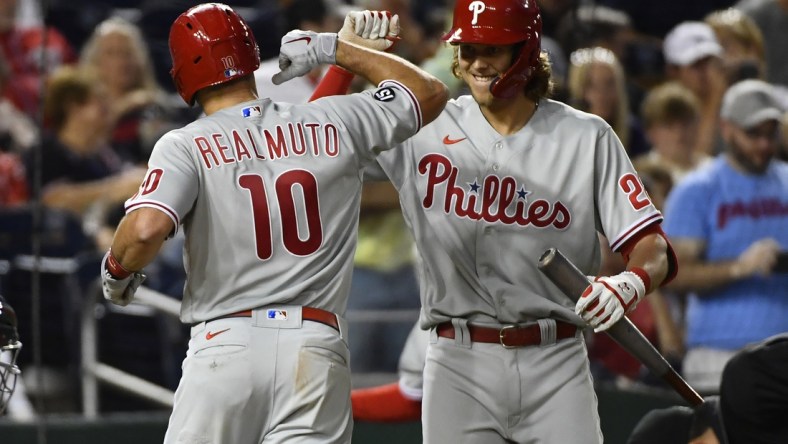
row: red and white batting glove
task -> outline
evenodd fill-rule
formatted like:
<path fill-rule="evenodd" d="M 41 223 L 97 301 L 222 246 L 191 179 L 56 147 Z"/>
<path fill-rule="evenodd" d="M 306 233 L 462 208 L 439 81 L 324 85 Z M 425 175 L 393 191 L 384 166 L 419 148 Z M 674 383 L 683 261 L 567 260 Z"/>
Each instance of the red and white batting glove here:
<path fill-rule="evenodd" d="M 597 333 L 606 330 L 616 323 L 628 312 L 635 307 L 640 300 L 646 295 L 646 289 L 643 280 L 636 274 L 630 271 L 626 271 L 617 275 L 593 278 L 589 277 L 593 281 L 585 290 L 576 304 L 575 312 L 583 318 Z"/>
<path fill-rule="evenodd" d="M 386 11 L 351 11 L 345 18 L 343 26 L 338 34 L 339 40 L 355 44 L 367 48 L 380 51 L 388 51 L 399 38 L 400 31 L 399 18 L 396 14 L 392 16 L 390 12 Z"/>
<path fill-rule="evenodd" d="M 102 291 L 105 299 L 119 306 L 126 306 L 133 301 L 135 292 L 146 278 L 146 275 L 140 272 L 128 272 L 119 264 L 110 251 L 108 251 L 103 258 L 101 267 Z"/>

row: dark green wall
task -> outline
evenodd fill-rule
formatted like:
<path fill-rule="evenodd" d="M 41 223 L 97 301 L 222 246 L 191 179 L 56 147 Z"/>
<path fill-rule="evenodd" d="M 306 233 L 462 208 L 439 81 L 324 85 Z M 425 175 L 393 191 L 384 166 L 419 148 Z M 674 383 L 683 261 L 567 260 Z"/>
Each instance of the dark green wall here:
<path fill-rule="evenodd" d="M 166 429 L 168 414 L 164 412 L 141 414 L 117 414 L 107 415 L 92 421 L 85 420 L 79 417 L 49 417 L 41 429 L 46 434 L 46 444 L 148 444 L 161 443 Z M 659 393 L 643 393 L 605 389 L 598 389 L 599 409 L 606 444 L 624 444 L 629 433 L 640 418 L 652 408 L 660 408 L 682 403 L 677 397 Z M 355 427 L 353 444 L 417 444 L 421 442 L 420 427 L 419 423 L 389 424 L 357 423 Z M 20 424 L 0 419 L 0 444 L 36 444 L 39 430 L 35 424 Z"/>

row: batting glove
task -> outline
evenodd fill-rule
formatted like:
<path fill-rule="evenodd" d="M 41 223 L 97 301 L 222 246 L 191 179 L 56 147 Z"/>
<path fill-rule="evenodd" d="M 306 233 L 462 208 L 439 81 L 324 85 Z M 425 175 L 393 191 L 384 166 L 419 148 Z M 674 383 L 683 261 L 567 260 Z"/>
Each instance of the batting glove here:
<path fill-rule="evenodd" d="M 281 71 L 272 77 L 272 81 L 276 86 L 293 78 L 304 75 L 317 66 L 323 64 L 336 64 L 337 33 L 316 33 L 311 31 L 293 30 L 286 34 L 281 41 L 279 60 L 279 67 Z"/>
<path fill-rule="evenodd" d="M 345 18 L 343 26 L 338 35 L 339 40 L 355 44 L 367 48 L 380 51 L 388 51 L 399 38 L 400 31 L 399 18 L 396 14 L 392 16 L 390 12 L 386 11 L 367 11 L 354 11 L 349 13 Z"/>
<path fill-rule="evenodd" d="M 119 306 L 126 306 L 133 301 L 135 292 L 146 278 L 146 275 L 140 272 L 135 272 L 124 278 L 120 279 L 115 278 L 109 271 L 107 267 L 108 258 L 110 253 L 107 252 L 102 261 L 102 268 L 101 272 L 102 282 L 102 290 L 105 299 Z"/>
<path fill-rule="evenodd" d="M 640 301 L 646 294 L 645 284 L 637 274 L 626 271 L 614 276 L 591 278 L 593 282 L 587 287 L 576 304 L 575 312 L 583 318 L 597 333 L 606 330 L 616 323 Z"/>

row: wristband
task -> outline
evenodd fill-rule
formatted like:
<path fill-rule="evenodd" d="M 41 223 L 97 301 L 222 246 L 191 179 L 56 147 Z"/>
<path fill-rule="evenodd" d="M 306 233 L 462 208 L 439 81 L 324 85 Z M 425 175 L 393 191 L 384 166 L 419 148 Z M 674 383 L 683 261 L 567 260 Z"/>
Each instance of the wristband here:
<path fill-rule="evenodd" d="M 123 267 L 120 263 L 115 257 L 110 249 L 108 253 L 107 262 L 107 270 L 114 278 L 119 279 L 124 279 L 133 273 Z"/>
<path fill-rule="evenodd" d="M 650 290 L 651 286 L 651 279 L 647 272 L 643 269 L 639 267 L 634 267 L 626 271 L 632 272 L 637 275 L 642 281 L 644 285 L 645 291 L 647 294 Z"/>

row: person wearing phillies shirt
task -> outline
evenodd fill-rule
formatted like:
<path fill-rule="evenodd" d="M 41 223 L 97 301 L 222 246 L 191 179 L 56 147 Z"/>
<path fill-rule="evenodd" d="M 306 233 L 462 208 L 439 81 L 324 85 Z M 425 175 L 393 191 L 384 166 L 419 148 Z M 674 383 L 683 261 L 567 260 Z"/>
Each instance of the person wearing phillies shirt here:
<path fill-rule="evenodd" d="M 745 80 L 731 86 L 724 95 L 720 113 L 722 135 L 726 144 L 726 150 L 710 163 L 689 175 L 673 189 L 666 203 L 665 230 L 675 246 L 682 268 L 672 285 L 676 290 L 689 292 L 687 312 L 687 351 L 683 363 L 683 373 L 688 382 L 700 392 L 718 392 L 723 366 L 735 353 L 747 345 L 788 330 L 788 275 L 780 258 L 788 247 L 788 164 L 775 158 L 778 147 L 780 120 L 784 112 L 777 104 L 771 85 L 759 80 Z"/>

